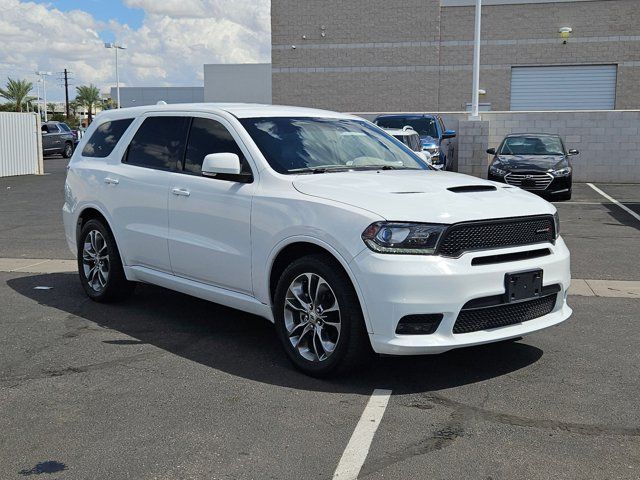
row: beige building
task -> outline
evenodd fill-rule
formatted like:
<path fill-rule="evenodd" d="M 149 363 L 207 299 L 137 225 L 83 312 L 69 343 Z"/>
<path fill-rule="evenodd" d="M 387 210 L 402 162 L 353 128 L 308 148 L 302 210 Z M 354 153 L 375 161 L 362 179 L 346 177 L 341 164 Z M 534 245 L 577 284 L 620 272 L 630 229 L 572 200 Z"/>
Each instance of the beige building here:
<path fill-rule="evenodd" d="M 466 108 L 471 96 L 474 19 L 474 0 L 272 0 L 272 57 L 273 103 L 315 106 L 344 111 L 460 111 Z M 640 109 L 640 0 L 483 0 L 482 19 L 482 42 L 480 88 L 486 91 L 479 101 L 493 111 L 516 110 Z M 571 27 L 572 33 L 564 44 L 559 32 L 562 27 Z"/>

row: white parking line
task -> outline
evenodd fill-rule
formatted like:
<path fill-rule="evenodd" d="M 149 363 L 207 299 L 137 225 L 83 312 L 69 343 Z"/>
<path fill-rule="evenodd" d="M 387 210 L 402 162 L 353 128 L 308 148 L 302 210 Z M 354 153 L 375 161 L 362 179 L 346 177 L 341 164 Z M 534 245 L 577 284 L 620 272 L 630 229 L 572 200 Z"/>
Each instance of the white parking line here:
<path fill-rule="evenodd" d="M 635 212 L 612 197 L 607 194 L 591 183 L 587 183 L 591 188 L 604 197 L 624 210 L 631 215 L 637 220 L 640 221 L 640 215 Z"/>
<path fill-rule="evenodd" d="M 372 394 L 367 404 L 333 475 L 333 479 L 348 480 L 353 480 L 357 479 L 359 473 L 366 459 L 374 436 L 381 421 L 390 398 L 392 391 L 383 389 L 375 389 Z"/>

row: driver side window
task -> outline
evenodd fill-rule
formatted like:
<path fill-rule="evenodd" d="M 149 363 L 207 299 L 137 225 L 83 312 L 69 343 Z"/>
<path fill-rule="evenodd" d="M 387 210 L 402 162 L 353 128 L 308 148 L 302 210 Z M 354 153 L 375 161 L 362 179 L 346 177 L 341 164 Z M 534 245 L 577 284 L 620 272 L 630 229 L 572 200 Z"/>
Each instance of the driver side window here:
<path fill-rule="evenodd" d="M 206 118 L 194 117 L 192 123 L 187 145 L 183 172 L 196 175 L 200 175 L 203 161 L 206 155 L 214 153 L 233 153 L 239 156 L 241 163 L 241 174 L 251 174 L 251 170 L 247 161 L 242 151 L 226 127 L 219 122 L 211 119 Z"/>

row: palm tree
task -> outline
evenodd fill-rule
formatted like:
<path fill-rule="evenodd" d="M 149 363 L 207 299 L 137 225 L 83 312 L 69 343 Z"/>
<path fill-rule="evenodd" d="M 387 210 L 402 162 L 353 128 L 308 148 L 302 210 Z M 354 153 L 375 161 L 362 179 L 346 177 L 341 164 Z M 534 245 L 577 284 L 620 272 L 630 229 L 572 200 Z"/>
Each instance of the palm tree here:
<path fill-rule="evenodd" d="M 56 104 L 52 102 L 48 102 L 46 105 L 47 111 L 51 113 L 51 115 L 55 114 L 55 112 Z"/>
<path fill-rule="evenodd" d="M 27 97 L 33 86 L 32 83 L 25 80 L 16 80 L 9 78 L 5 89 L 0 88 L 0 96 L 8 100 L 15 105 L 15 111 L 22 112 Z"/>
<path fill-rule="evenodd" d="M 87 108 L 88 114 L 88 123 L 91 124 L 93 117 L 93 113 L 92 113 L 94 106 L 100 102 L 100 93 L 98 88 L 95 85 L 91 84 L 88 86 L 79 86 L 75 88 L 77 92 L 75 101 L 80 105 Z"/>

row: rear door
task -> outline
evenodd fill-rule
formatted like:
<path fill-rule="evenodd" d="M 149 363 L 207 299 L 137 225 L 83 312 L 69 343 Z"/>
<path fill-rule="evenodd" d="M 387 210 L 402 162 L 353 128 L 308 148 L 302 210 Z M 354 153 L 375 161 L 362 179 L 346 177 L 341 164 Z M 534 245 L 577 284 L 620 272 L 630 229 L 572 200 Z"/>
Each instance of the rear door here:
<path fill-rule="evenodd" d="M 113 164 L 110 171 L 105 174 L 104 182 L 114 187 L 114 193 L 109 198 L 109 207 L 114 225 L 118 233 L 120 246 L 127 265 L 132 266 L 141 266 L 169 273 L 171 272 L 168 248 L 168 216 L 167 207 L 169 188 L 175 181 L 176 172 L 184 154 L 190 117 L 185 115 L 167 113 L 144 116 L 128 146 L 120 163 Z"/>
<path fill-rule="evenodd" d="M 169 249 L 172 268 L 175 275 L 242 293 L 252 294 L 251 275 L 251 243 L 250 230 L 252 198 L 255 186 L 252 171 L 247 160 L 248 152 L 229 123 L 224 118 L 212 115 L 194 117 L 191 125 L 182 173 L 174 175 L 170 186 L 169 201 Z M 204 157 L 209 154 L 223 152 L 235 153 L 241 158 L 242 174 L 237 176 L 205 177 L 201 176 L 201 168 Z"/>
<path fill-rule="evenodd" d="M 43 130 L 42 141 L 44 153 L 47 154 L 54 153 L 61 148 L 60 143 L 60 132 L 58 126 L 54 124 L 47 124 L 43 126 L 47 129 Z"/>

